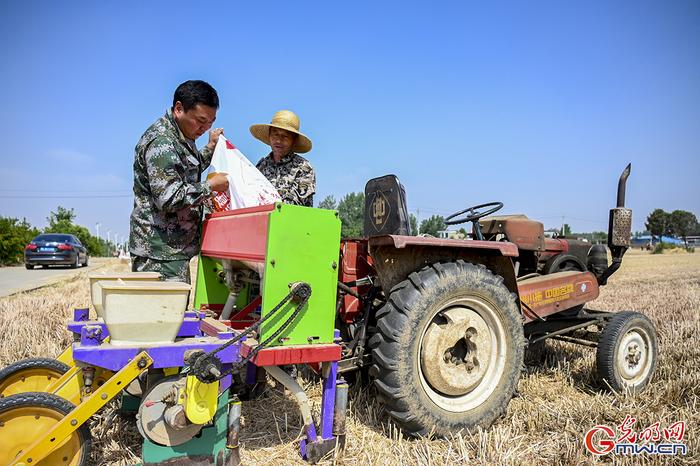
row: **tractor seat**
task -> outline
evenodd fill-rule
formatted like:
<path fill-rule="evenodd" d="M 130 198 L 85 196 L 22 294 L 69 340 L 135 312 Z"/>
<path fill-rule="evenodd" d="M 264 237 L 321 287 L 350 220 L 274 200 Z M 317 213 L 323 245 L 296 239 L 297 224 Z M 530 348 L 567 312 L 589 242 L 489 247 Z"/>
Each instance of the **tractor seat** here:
<path fill-rule="evenodd" d="M 486 239 L 495 240 L 497 235 L 502 234 L 506 240 L 515 244 L 520 250 L 529 250 L 538 251 L 544 249 L 544 228 L 542 223 L 531 219 L 522 214 L 494 216 L 485 217 L 479 220 L 482 233 Z"/>
<path fill-rule="evenodd" d="M 364 229 L 364 236 L 368 237 L 384 235 L 412 235 L 406 201 L 405 189 L 395 175 L 386 175 L 368 181 L 365 188 Z"/>

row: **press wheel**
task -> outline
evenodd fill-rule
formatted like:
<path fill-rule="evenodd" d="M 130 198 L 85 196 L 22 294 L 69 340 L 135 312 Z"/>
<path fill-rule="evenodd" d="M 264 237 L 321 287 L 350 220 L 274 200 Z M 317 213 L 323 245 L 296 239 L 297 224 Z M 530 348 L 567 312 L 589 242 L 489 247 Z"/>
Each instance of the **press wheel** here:
<path fill-rule="evenodd" d="M 45 358 L 29 358 L 14 363 L 0 370 L 0 398 L 5 397 L 19 393 L 34 392 L 45 392 L 47 388 L 69 370 L 69 366 L 58 360 Z"/>
<path fill-rule="evenodd" d="M 9 464 L 23 451 L 44 435 L 76 407 L 72 403 L 56 395 L 45 393 L 31 392 L 17 394 L 0 399 L 0 464 L 4 465 Z M 32 461 L 36 463 L 57 466 L 83 466 L 88 464 L 91 444 L 91 438 L 87 424 L 83 424 L 68 438 L 61 443 L 44 459 Z"/>

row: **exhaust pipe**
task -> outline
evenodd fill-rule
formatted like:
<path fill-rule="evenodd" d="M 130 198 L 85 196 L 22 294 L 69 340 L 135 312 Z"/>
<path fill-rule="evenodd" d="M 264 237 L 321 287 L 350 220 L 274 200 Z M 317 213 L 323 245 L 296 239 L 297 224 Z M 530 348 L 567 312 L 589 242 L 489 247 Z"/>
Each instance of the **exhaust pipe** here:
<path fill-rule="evenodd" d="M 610 210 L 608 237 L 608 246 L 611 251 L 612 259 L 612 263 L 598 277 L 598 281 L 599 285 L 605 285 L 609 277 L 619 269 L 624 255 L 630 244 L 632 221 L 632 213 L 631 209 L 625 208 L 626 183 L 631 171 L 631 162 L 623 171 L 619 179 L 617 194 L 617 207 Z"/>
<path fill-rule="evenodd" d="M 631 171 L 631 162 L 623 171 L 621 175 L 618 183 L 617 200 L 617 207 L 620 208 L 624 207 L 625 202 L 626 186 L 627 179 Z"/>

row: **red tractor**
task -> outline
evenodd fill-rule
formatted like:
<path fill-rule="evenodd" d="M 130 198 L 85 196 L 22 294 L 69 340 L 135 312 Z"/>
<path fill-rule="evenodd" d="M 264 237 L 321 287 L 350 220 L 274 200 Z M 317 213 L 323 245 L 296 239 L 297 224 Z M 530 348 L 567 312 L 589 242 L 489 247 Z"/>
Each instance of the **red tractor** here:
<path fill-rule="evenodd" d="M 657 362 L 657 339 L 652 323 L 636 312 L 606 313 L 585 308 L 620 265 L 630 241 L 631 211 L 623 207 L 629 165 L 620 177 L 617 207 L 611 210 L 608 243 L 613 262 L 609 264 L 606 246 L 565 239 L 545 239 L 542 224 L 520 215 L 491 216 L 504 205 L 498 202 L 468 208 L 445 219 L 451 225 L 472 222 L 472 240 L 410 236 L 404 189 L 394 175 L 370 180 L 366 187 L 365 238 L 341 240 L 338 212 L 277 204 L 211 214 L 205 222 L 194 309 L 186 311 L 188 285 L 152 281 L 154 277 L 122 277 L 127 281 L 94 277 L 100 291 L 98 318 L 90 320 L 88 308 L 76 309 L 68 326 L 76 341 L 58 360 L 37 358 L 21 361 L 0 370 L 0 441 L 0 464 L 28 464 L 37 462 L 83 464 L 89 460 L 90 435 L 87 420 L 126 388 L 138 406 L 136 423 L 143 438 L 143 464 L 190 464 L 194 457 L 211 464 L 238 464 L 241 406 L 238 396 L 254 396 L 267 373 L 292 392 L 304 420 L 305 437 L 299 442 L 301 455 L 313 463 L 344 444 L 348 385 L 338 374 L 365 371 L 371 376 L 389 415 L 407 435 L 447 435 L 479 426 L 486 427 L 504 412 L 515 390 L 523 367 L 524 353 L 549 338 L 596 347 L 597 371 L 604 385 L 616 391 L 639 391 L 649 383 Z M 303 388 L 281 366 L 299 364 L 316 365 L 323 379 L 321 417 L 317 424 Z M 176 297 L 179 304 L 166 304 L 163 296 Z M 121 319 L 130 308 L 130 320 Z"/>
<path fill-rule="evenodd" d="M 574 240 L 545 238 L 543 224 L 521 215 L 490 216 L 504 206 L 497 202 L 471 207 L 446 218 L 448 226 L 472 222 L 472 240 L 411 236 L 403 187 L 393 174 L 368 181 L 365 191 L 365 238 L 342 240 L 337 322 L 343 338 L 343 358 L 338 365 L 341 374 L 366 368 L 390 417 L 409 435 L 445 435 L 478 426 L 486 427 L 504 412 L 515 390 L 521 373 L 526 349 L 539 346 L 548 338 L 595 347 L 597 371 L 604 386 L 616 391 L 639 391 L 649 383 L 657 362 L 657 337 L 650 319 L 636 312 L 605 313 L 585 308 L 585 304 L 599 296 L 599 289 L 619 267 L 630 242 L 631 210 L 624 207 L 625 185 L 631 166 L 626 167 L 619 180 L 617 207 L 611 210 L 608 243 L 613 263 L 608 264 L 607 247 Z"/>

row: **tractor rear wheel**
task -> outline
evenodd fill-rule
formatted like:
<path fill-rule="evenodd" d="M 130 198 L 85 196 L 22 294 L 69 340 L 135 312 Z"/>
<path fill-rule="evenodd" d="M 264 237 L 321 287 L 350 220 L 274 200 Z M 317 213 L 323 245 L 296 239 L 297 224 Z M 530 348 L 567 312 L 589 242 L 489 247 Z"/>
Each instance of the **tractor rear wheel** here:
<path fill-rule="evenodd" d="M 435 435 L 445 436 L 480 426 L 487 427 L 504 412 L 516 388 L 523 364 L 524 337 L 521 317 L 514 296 L 505 286 L 502 278 L 481 266 L 460 261 L 437 263 L 412 274 L 392 289 L 387 302 L 377 313 L 377 331 L 370 341 L 373 359 L 372 375 L 387 412 L 406 434 L 417 436 Z"/>
<path fill-rule="evenodd" d="M 43 358 L 29 358 L 14 363 L 0 370 L 0 398 L 19 393 L 32 392 L 44 392 L 53 383 L 69 370 L 69 366 L 62 362 L 55 359 Z"/>
<path fill-rule="evenodd" d="M 24 450 L 45 434 L 74 409 L 74 404 L 54 394 L 30 392 L 18 394 L 0 399 L 0 464 L 10 464 Z M 90 454 L 91 440 L 88 424 L 84 423 L 44 459 L 39 463 L 49 465 L 83 466 L 88 464 Z"/>
<path fill-rule="evenodd" d="M 651 379 L 656 367 L 658 355 L 658 342 L 655 329 L 651 321 L 645 315 L 635 312 L 626 311 L 617 313 L 611 318 L 603 329 L 599 339 L 596 356 L 596 364 L 598 376 L 603 384 L 617 392 L 626 392 L 637 393 L 644 389 Z"/>

